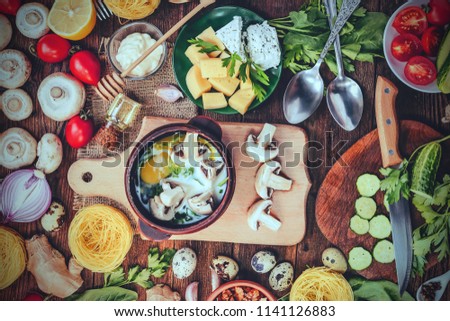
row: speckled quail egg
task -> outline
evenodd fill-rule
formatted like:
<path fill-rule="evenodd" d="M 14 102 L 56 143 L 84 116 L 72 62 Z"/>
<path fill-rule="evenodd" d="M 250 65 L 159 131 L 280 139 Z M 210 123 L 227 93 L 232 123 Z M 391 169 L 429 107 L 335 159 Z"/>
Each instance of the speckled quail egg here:
<path fill-rule="evenodd" d="M 293 266 L 288 262 L 284 262 L 277 265 L 271 272 L 269 278 L 269 283 L 272 289 L 276 291 L 283 291 L 287 289 L 291 286 L 293 281 L 294 271 Z"/>
<path fill-rule="evenodd" d="M 239 271 L 239 267 L 236 261 L 233 259 L 226 256 L 219 255 L 214 258 L 213 258 L 211 266 L 221 279 L 227 282 L 228 281 L 233 280 L 237 275 Z"/>
<path fill-rule="evenodd" d="M 264 250 L 258 252 L 254 254 L 251 260 L 251 265 L 254 271 L 258 273 L 263 274 L 268 272 L 274 268 L 276 264 L 276 260 L 275 255 L 270 251 Z"/>
<path fill-rule="evenodd" d="M 344 256 L 341 251 L 335 248 L 327 248 L 322 254 L 322 261 L 324 265 L 325 266 L 330 268 L 336 271 L 341 273 L 345 273 L 346 272 L 348 267 L 347 262 Z"/>
<path fill-rule="evenodd" d="M 175 254 L 172 261 L 172 266 L 173 272 L 175 277 L 179 279 L 184 279 L 190 276 L 194 271 L 196 267 L 197 263 L 197 258 L 196 254 L 192 249 L 188 248 L 180 248 Z"/>
<path fill-rule="evenodd" d="M 58 202 L 54 201 L 53 201 L 50 206 L 46 213 L 41 217 L 41 224 L 44 230 L 48 232 L 54 232 L 58 231 L 61 227 L 64 221 L 65 215 L 65 209 L 63 205 Z"/>

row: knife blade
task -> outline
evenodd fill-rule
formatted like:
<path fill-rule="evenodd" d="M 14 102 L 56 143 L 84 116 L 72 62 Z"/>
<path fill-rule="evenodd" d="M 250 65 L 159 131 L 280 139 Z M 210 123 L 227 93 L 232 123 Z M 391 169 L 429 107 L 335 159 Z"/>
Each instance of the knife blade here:
<path fill-rule="evenodd" d="M 375 112 L 381 151 L 383 168 L 399 168 L 403 161 L 398 149 L 399 131 L 397 118 L 395 110 L 395 101 L 398 91 L 394 84 L 380 75 L 377 80 L 375 96 Z M 412 249 L 412 233 L 410 209 L 408 200 L 401 196 L 400 200 L 393 204 L 389 205 L 393 244 L 394 244 L 395 260 L 397 277 L 400 295 L 404 293 L 408 284 L 411 272 L 413 250 Z"/>

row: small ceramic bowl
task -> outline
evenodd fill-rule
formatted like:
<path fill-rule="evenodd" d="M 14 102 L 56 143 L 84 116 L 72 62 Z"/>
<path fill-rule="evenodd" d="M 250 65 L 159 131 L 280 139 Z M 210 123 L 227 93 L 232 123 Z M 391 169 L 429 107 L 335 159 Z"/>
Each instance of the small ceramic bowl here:
<path fill-rule="evenodd" d="M 250 287 L 257 290 L 263 294 L 267 299 L 269 301 L 277 301 L 277 298 L 268 290 L 256 282 L 244 280 L 236 280 L 234 281 L 228 282 L 222 285 L 214 291 L 208 296 L 207 301 L 215 301 L 220 294 L 224 291 L 231 288 L 236 287 Z"/>
<path fill-rule="evenodd" d="M 136 32 L 149 34 L 153 39 L 157 40 L 163 36 L 162 32 L 158 28 L 152 24 L 145 22 L 134 22 L 125 25 L 120 28 L 112 34 L 108 43 L 107 48 L 107 53 L 108 59 L 112 66 L 115 71 L 120 74 L 123 70 L 116 58 L 117 53 L 121 42 L 124 39 L 129 35 Z M 147 74 L 143 76 L 137 76 L 129 75 L 125 78 L 133 80 L 139 80 L 146 79 L 157 72 L 165 62 L 167 55 L 167 46 L 166 41 L 160 45 L 163 47 L 163 52 L 157 65 L 152 71 Z"/>

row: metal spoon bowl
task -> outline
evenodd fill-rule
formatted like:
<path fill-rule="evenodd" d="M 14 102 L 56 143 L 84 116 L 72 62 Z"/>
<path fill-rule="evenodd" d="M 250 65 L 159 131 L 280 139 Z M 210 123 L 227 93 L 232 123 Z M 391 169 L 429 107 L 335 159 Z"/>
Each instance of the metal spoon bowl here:
<path fill-rule="evenodd" d="M 441 287 L 441 288 L 435 291 L 435 296 L 434 301 L 439 301 L 443 295 L 445 290 L 446 290 L 447 286 L 450 281 L 450 270 L 444 274 L 437 277 L 431 279 L 425 282 L 421 285 L 417 291 L 416 296 L 417 301 L 424 301 L 424 299 L 422 296 L 422 290 L 423 286 L 428 284 L 434 282 L 440 283 Z"/>

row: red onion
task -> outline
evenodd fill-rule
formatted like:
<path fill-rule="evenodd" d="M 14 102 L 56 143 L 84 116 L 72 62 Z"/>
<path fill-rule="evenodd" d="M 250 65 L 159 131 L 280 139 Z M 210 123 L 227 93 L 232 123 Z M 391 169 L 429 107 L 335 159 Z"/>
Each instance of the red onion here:
<path fill-rule="evenodd" d="M 186 287 L 185 294 L 185 300 L 188 301 L 198 301 L 198 288 L 199 282 L 192 282 Z"/>
<path fill-rule="evenodd" d="M 15 222 L 21 222 L 23 223 L 32 222 L 40 218 L 47 210 L 51 203 L 52 196 L 50 187 L 43 173 L 40 170 L 26 169 L 14 171 L 6 177 L 2 183 L 0 191 L 0 201 L 2 215 L 0 219 L 0 223 Z"/>

